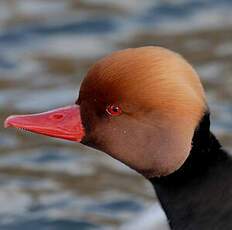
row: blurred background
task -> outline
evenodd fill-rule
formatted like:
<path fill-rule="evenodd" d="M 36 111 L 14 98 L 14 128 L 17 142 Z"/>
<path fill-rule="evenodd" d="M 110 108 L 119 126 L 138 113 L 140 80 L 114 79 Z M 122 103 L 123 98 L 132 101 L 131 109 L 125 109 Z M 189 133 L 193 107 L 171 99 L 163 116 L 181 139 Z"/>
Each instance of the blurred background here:
<path fill-rule="evenodd" d="M 77 97 L 80 84 L 87 70 L 95 60 L 115 50 L 148 45 L 161 45 L 181 53 L 194 65 L 200 75 L 207 93 L 208 100 L 212 114 L 212 129 L 218 136 L 228 151 L 232 149 L 232 10 L 232 1 L 224 0 L 112 0 L 0 0 L 0 124 L 10 114 L 38 112 L 73 103 Z M 140 176 L 120 163 L 101 153 L 77 144 L 13 130 L 4 130 L 1 124 L 0 137 L 0 229 L 14 230 L 65 229 L 117 229 L 135 221 L 145 216 L 144 224 L 151 221 L 145 213 L 157 202 L 151 185 Z"/>

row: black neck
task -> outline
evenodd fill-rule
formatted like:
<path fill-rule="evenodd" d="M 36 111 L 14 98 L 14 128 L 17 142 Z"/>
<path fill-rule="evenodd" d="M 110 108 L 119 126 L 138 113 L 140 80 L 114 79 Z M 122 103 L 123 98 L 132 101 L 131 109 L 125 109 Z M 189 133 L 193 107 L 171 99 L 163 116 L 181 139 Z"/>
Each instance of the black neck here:
<path fill-rule="evenodd" d="M 210 131 L 210 124 L 209 113 L 206 113 L 195 132 L 192 142 L 192 149 L 188 158 L 182 167 L 171 175 L 164 177 L 150 179 L 156 190 L 159 199 L 163 207 L 170 222 L 171 228 L 177 230 L 196 230 L 221 229 L 226 230 L 232 229 L 232 161 L 228 154 L 221 149 L 221 145 L 216 138 Z"/>

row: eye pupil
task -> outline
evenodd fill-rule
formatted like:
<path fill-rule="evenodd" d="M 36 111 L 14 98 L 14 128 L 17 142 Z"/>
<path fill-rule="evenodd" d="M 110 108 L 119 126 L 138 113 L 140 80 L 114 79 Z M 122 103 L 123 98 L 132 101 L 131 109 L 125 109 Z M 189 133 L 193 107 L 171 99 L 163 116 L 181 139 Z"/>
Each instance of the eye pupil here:
<path fill-rule="evenodd" d="M 115 106 L 111 109 L 115 112 L 118 112 L 119 108 Z"/>

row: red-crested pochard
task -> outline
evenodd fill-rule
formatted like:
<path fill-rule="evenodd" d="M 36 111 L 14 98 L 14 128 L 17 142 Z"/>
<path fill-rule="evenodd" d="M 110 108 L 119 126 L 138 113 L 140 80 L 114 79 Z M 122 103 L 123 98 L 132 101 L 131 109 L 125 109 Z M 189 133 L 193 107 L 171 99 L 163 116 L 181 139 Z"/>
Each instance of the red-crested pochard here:
<path fill-rule="evenodd" d="M 154 186 L 161 204 L 165 211 L 169 221 L 171 229 L 180 230 L 232 230 L 232 159 L 221 147 L 214 135 L 210 131 L 209 111 L 206 103 L 204 91 L 197 74 L 192 67 L 182 56 L 161 47 L 142 47 L 115 52 L 94 64 L 87 74 L 82 83 L 78 100 L 73 105 L 38 114 L 13 116 L 8 117 L 5 122 L 5 127 L 11 126 L 46 135 L 79 142 L 103 151 L 134 169 L 151 181 Z"/>

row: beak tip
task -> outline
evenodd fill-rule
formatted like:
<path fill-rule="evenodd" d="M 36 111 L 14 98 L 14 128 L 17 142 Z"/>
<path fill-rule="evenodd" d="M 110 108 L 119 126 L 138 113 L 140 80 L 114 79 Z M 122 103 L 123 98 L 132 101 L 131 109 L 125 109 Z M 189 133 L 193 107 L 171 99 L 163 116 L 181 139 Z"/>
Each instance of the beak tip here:
<path fill-rule="evenodd" d="M 8 120 L 6 119 L 4 122 L 4 128 L 6 128 L 10 127 L 10 124 Z"/>
<path fill-rule="evenodd" d="M 11 124 L 12 118 L 14 118 L 14 116 L 10 116 L 6 118 L 4 122 L 4 128 L 7 128 L 12 126 L 12 122 Z"/>

